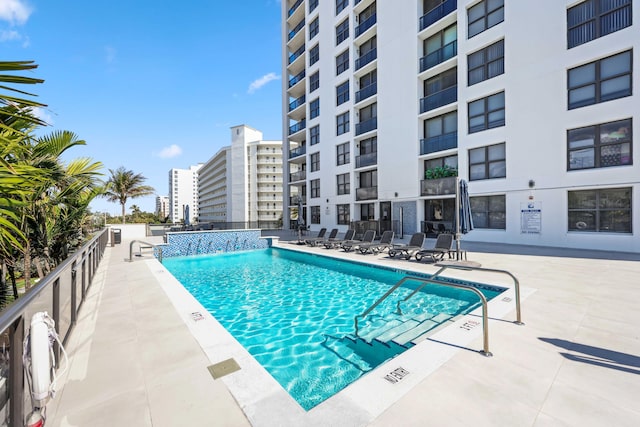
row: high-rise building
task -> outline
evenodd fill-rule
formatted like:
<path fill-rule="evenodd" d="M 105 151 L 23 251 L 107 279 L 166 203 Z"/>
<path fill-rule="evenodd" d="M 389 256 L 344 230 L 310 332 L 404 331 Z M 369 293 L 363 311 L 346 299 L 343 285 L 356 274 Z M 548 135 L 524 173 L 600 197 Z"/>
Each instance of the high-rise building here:
<path fill-rule="evenodd" d="M 155 211 L 156 215 L 163 219 L 170 215 L 170 200 L 169 196 L 156 196 L 156 206 Z"/>
<path fill-rule="evenodd" d="M 298 208 L 292 196 L 301 195 L 304 202 L 303 215 L 311 226 L 346 229 L 355 221 L 376 221 L 380 232 L 388 228 L 406 234 L 430 229 L 455 230 L 455 175 L 467 181 L 475 229 L 463 240 L 640 252 L 640 161 L 634 160 L 640 128 L 640 75 L 638 63 L 640 9 L 637 0 L 540 0 L 535 2 L 494 0 L 419 0 L 415 1 L 337 0 L 283 0 L 283 134 L 286 153 L 284 192 L 291 212 Z"/>
<path fill-rule="evenodd" d="M 243 125 L 231 127 L 231 145 L 223 147 L 203 165 L 199 172 L 199 222 L 228 222 L 248 224 L 252 227 L 274 226 L 280 221 L 283 210 L 282 185 L 282 141 L 264 141 L 262 132 Z"/>
<path fill-rule="evenodd" d="M 194 166 L 190 166 L 189 169 L 182 169 L 174 168 L 169 171 L 169 182 L 170 216 L 172 223 L 179 223 L 184 222 L 192 223 L 198 220 L 198 170 L 202 167 L 202 163 Z"/>

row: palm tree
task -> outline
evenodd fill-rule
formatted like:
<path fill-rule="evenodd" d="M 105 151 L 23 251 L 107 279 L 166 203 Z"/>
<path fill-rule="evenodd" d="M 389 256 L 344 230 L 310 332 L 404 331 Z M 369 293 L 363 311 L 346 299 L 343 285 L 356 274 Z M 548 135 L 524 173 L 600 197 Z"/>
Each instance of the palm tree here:
<path fill-rule="evenodd" d="M 152 195 L 156 192 L 153 187 L 143 184 L 147 179 L 141 174 L 137 174 L 130 170 L 126 170 L 123 166 L 115 170 L 109 169 L 111 175 L 105 186 L 105 190 L 103 194 L 109 202 L 117 202 L 121 204 L 122 219 L 122 223 L 125 224 L 125 209 L 126 203 L 129 198 L 137 198 Z"/>

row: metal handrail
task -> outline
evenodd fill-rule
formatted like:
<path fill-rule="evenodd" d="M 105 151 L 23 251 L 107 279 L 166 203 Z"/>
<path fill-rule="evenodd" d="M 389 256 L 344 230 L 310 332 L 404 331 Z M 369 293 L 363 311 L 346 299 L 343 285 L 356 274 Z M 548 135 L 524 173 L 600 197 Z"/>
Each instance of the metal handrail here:
<path fill-rule="evenodd" d="M 492 354 L 489 350 L 488 329 L 488 310 L 486 297 L 477 289 L 469 286 L 447 282 L 436 279 L 426 279 L 409 276 L 406 276 L 397 283 L 369 308 L 360 315 L 355 316 L 354 321 L 355 331 L 355 335 L 358 336 L 358 317 L 364 317 L 376 307 L 380 303 L 390 295 L 394 291 L 406 281 L 418 281 L 424 284 L 420 286 L 403 300 L 397 302 L 397 308 L 400 315 L 400 303 L 409 299 L 423 288 L 429 284 L 434 284 L 456 288 L 473 292 L 478 295 L 482 303 L 483 321 L 483 349 L 480 353 L 488 357 L 492 356 Z"/>
<path fill-rule="evenodd" d="M 154 248 L 158 250 L 158 259 L 162 264 L 162 247 L 159 246 L 151 243 L 139 240 L 134 240 L 130 242 L 130 245 L 129 258 L 125 260 L 131 262 L 133 261 L 132 252 L 133 254 L 133 247 L 134 243 L 138 242 L 138 243 L 147 245 Z M 140 248 L 140 252 L 141 250 L 143 248 Z"/>

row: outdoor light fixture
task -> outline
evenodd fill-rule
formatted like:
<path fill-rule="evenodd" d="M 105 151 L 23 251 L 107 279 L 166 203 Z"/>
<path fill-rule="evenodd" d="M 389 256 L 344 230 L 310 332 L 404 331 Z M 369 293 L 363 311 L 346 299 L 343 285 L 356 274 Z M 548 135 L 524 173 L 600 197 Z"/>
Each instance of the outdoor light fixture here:
<path fill-rule="evenodd" d="M 532 179 L 530 179 L 528 183 L 529 188 L 534 188 L 535 186 L 535 181 Z"/>

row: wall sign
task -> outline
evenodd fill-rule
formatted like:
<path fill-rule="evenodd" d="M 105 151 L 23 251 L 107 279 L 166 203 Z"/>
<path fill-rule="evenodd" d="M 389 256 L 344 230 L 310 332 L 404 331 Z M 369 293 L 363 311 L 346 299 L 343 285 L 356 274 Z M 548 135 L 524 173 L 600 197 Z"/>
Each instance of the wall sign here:
<path fill-rule="evenodd" d="M 540 202 L 529 201 L 525 203 L 521 203 L 521 234 L 541 234 L 541 207 Z"/>

